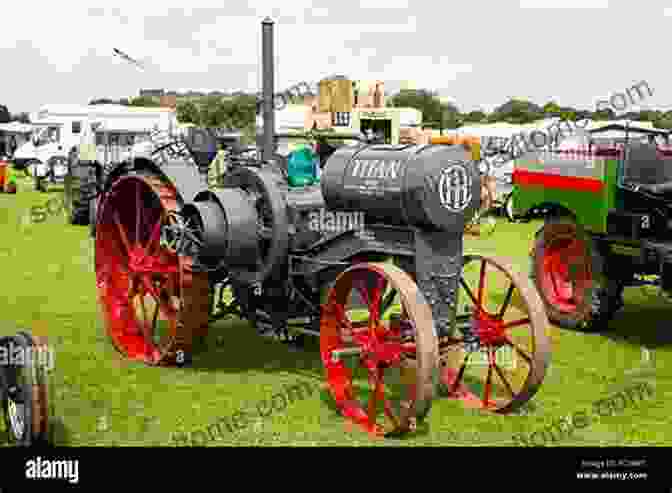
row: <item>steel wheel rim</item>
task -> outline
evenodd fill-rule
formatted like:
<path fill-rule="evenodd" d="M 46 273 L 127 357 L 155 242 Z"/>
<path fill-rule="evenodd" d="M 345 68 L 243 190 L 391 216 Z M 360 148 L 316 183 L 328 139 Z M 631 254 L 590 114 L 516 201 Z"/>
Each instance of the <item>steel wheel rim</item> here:
<path fill-rule="evenodd" d="M 434 393 L 437 375 L 438 343 L 430 309 L 411 277 L 395 265 L 379 263 L 357 264 L 340 274 L 328 295 L 328 301 L 322 308 L 320 335 L 321 356 L 325 369 L 328 388 L 340 412 L 349 422 L 377 436 L 402 435 L 414 430 L 416 426 L 428 413 Z M 401 305 L 401 318 L 407 330 L 407 341 L 400 340 L 401 330 L 393 329 L 390 323 L 384 321 L 386 314 L 377 312 L 375 307 L 392 306 L 386 300 L 391 296 L 398 297 Z M 356 289 L 367 305 L 365 321 L 354 321 L 348 312 L 349 300 Z M 353 346 L 369 350 L 362 356 L 354 356 L 355 368 L 351 370 L 343 361 L 334 361 L 334 352 Z M 355 381 L 357 369 L 366 379 L 369 392 L 366 400 L 359 400 L 366 392 L 357 392 Z M 397 397 L 398 401 L 390 402 L 391 397 Z M 375 327 L 372 332 L 369 322 Z M 393 288 L 398 295 L 391 294 Z"/>
<path fill-rule="evenodd" d="M 155 176 L 128 175 L 119 179 L 113 186 L 98 212 L 96 231 L 96 272 L 99 295 L 106 330 L 116 349 L 128 359 L 142 361 L 148 364 L 183 364 L 190 358 L 194 336 L 204 335 L 208 322 L 208 289 L 207 274 L 193 273 L 193 259 L 177 252 L 176 238 L 167 236 L 165 227 L 175 224 L 180 201 L 174 188 Z"/>
<path fill-rule="evenodd" d="M 464 267 L 475 261 L 479 264 L 477 283 L 466 279 L 464 268 L 460 280 L 459 302 L 471 305 L 472 311 L 470 316 L 458 317 L 458 324 L 469 322 L 471 328 L 464 332 L 457 329 L 453 335 L 440 338 L 441 379 L 450 396 L 461 398 L 468 407 L 474 407 L 504 414 L 518 409 L 533 397 L 540 387 L 550 360 L 552 339 L 549 333 L 551 329 L 545 313 L 543 302 L 526 277 L 515 271 L 509 263 L 499 258 L 489 258 L 478 255 L 466 255 L 464 259 Z M 495 303 L 495 310 L 490 308 L 494 297 L 486 295 L 486 290 L 495 286 L 498 291 L 502 289 L 500 285 L 509 283 L 501 303 Z M 529 326 L 530 343 L 528 348 L 521 344 L 522 328 Z M 498 352 L 504 348 L 504 360 L 508 351 L 510 355 L 511 366 L 507 368 L 498 359 Z M 488 266 L 491 273 L 497 272 L 503 276 L 503 282 L 492 278 L 487 283 Z"/>
<path fill-rule="evenodd" d="M 544 247 L 539 263 L 539 274 L 540 287 L 544 297 L 549 303 L 560 311 L 567 313 L 575 313 L 584 303 L 585 289 L 591 285 L 592 276 L 585 242 L 572 235 L 562 235 L 551 239 Z"/>

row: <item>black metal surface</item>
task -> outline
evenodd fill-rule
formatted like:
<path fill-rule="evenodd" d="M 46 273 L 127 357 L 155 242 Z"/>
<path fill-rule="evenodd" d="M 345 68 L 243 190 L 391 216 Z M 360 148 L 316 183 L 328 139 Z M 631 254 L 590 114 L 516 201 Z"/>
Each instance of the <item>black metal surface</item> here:
<path fill-rule="evenodd" d="M 347 211 L 363 211 L 367 221 L 462 232 L 466 223 L 473 217 L 480 204 L 480 179 L 477 167 L 466 150 L 461 146 L 365 145 L 357 147 L 348 147 L 337 150 L 328 160 L 321 177 L 322 189 L 328 209 Z"/>
<path fill-rule="evenodd" d="M 262 92 L 263 100 L 263 119 L 264 125 L 262 157 L 265 161 L 271 160 L 274 153 L 275 145 L 275 140 L 274 135 L 275 131 L 274 84 L 274 76 L 273 29 L 274 23 L 270 18 L 266 17 L 262 22 L 262 75 L 263 85 Z"/>
<path fill-rule="evenodd" d="M 270 167 L 254 167 L 240 166 L 234 168 L 223 177 L 224 190 L 213 192 L 204 192 L 194 198 L 212 197 L 219 207 L 218 214 L 211 206 L 200 207 L 201 220 L 209 223 L 204 225 L 210 244 L 206 249 L 207 263 L 211 264 L 218 254 L 233 278 L 242 283 L 251 284 L 263 282 L 280 266 L 286 264 L 289 244 L 289 226 L 286 200 L 281 191 L 284 178 L 282 174 Z"/>
<path fill-rule="evenodd" d="M 160 169 L 161 173 L 168 177 L 176 188 L 178 193 L 184 202 L 191 202 L 202 189 L 207 186 L 203 176 L 195 166 L 188 166 L 185 162 L 177 160 L 171 160 L 166 162 Z"/>
<path fill-rule="evenodd" d="M 439 336 L 450 335 L 451 322 L 456 312 L 458 284 L 462 268 L 463 240 L 463 235 L 461 231 L 450 234 L 442 232 L 431 232 L 415 229 L 415 257 L 416 281 L 425 298 L 430 305 L 437 330 Z"/>

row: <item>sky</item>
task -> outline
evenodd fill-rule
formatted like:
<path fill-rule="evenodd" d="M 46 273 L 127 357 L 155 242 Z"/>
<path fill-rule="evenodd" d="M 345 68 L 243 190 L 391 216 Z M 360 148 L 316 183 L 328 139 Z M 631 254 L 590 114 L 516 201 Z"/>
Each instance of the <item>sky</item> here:
<path fill-rule="evenodd" d="M 93 98 L 137 96 L 140 88 L 257 91 L 261 86 L 261 22 L 267 15 L 275 21 L 276 88 L 278 92 L 302 81 L 313 83 L 330 74 L 342 74 L 354 79 L 380 79 L 386 82 L 386 92 L 394 92 L 402 86 L 435 90 L 463 111 L 490 110 L 512 98 L 524 98 L 541 105 L 554 99 L 558 104 L 593 110 L 597 100 L 606 99 L 644 80 L 654 93 L 627 110 L 672 109 L 672 91 L 664 77 L 669 64 L 669 40 L 672 6 L 656 0 L 635 3 L 623 0 L 477 0 L 450 2 L 411 0 L 313 0 L 226 2 L 165 0 L 157 3 L 122 0 L 111 2 L 36 2 L 7 1 L 2 7 L 0 35 L 0 101 L 13 113 L 36 111 L 42 104 L 59 103 L 85 104 Z M 114 55 L 114 47 L 145 63 L 144 72 Z"/>

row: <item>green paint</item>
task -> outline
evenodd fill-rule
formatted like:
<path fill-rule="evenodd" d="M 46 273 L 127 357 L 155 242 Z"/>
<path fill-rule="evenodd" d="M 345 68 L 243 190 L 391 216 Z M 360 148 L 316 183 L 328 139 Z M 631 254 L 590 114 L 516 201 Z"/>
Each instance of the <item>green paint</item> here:
<path fill-rule="evenodd" d="M 579 222 L 589 231 L 595 233 L 606 233 L 607 218 L 608 210 L 618 207 L 619 197 L 617 190 L 617 183 L 621 164 L 619 159 L 608 159 L 596 158 L 591 160 L 575 161 L 563 160 L 521 160 L 515 163 L 517 169 L 523 169 L 533 172 L 545 172 L 558 175 L 600 179 L 605 185 L 604 189 L 598 193 L 586 191 L 545 188 L 539 185 L 531 186 L 514 185 L 514 203 L 515 213 L 523 215 L 533 208 L 542 205 L 557 205 L 573 212 Z M 585 164 L 579 166 L 580 161 Z"/>

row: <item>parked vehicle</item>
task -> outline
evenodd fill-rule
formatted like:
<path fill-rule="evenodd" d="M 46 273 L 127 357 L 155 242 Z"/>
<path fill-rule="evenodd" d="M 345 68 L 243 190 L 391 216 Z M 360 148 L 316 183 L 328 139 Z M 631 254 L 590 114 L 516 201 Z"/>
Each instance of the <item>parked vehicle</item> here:
<path fill-rule="evenodd" d="M 175 127 L 177 123 L 174 110 L 166 108 L 142 108 L 117 105 L 59 105 L 51 104 L 43 106 L 31 120 L 35 128 L 30 142 L 26 142 L 16 150 L 13 160 L 17 166 L 27 168 L 29 174 L 34 177 L 36 190 L 45 191 L 49 184 L 63 183 L 67 170 L 67 158 L 71 149 L 79 145 L 83 130 L 91 125 L 98 124 L 104 128 L 147 132 L 156 127 L 163 128 Z"/>
<path fill-rule="evenodd" d="M 669 132 L 619 125 L 610 125 L 589 132 L 589 137 L 581 146 L 550 153 L 539 153 L 517 161 L 513 176 L 514 188 L 514 209 L 520 218 L 542 208 L 547 211 L 544 226 L 537 232 L 531 252 L 532 276 L 544 302 L 549 318 L 561 327 L 588 330 L 608 329 L 608 323 L 623 305 L 623 291 L 625 287 L 653 284 L 669 294 L 672 290 L 672 148 L 669 144 Z"/>
<path fill-rule="evenodd" d="M 206 337 L 210 321 L 233 315 L 248 319 L 260 332 L 297 345 L 305 335 L 318 337 L 328 387 L 343 417 L 375 434 L 396 435 L 412 432 L 427 415 L 441 380 L 450 396 L 469 406 L 504 414 L 519 408 L 539 391 L 551 355 L 543 304 L 528 279 L 518 274 L 506 260 L 462 253 L 464 228 L 480 206 L 480 174 L 471 152 L 458 145 L 403 146 L 362 143 L 337 149 L 327 158 L 318 181 L 314 160 L 275 161 L 273 108 L 265 114 L 261 158 L 231 160 L 221 179 L 221 189 L 210 189 L 200 169 L 181 157 L 158 162 L 154 155 L 116 166 L 105 178 L 98 204 L 95 253 L 96 281 L 105 329 L 115 347 L 128 358 L 152 365 L 183 365 L 191 362 L 199 339 Z M 273 75 L 272 20 L 263 20 L 263 80 Z M 524 354 L 516 369 L 501 369 L 498 353 Z M 355 227 L 343 218 L 364 213 L 366 220 Z M 272 100 L 273 88 L 264 83 L 264 100 Z M 172 152 L 167 146 L 165 155 L 181 155 L 180 141 Z M 488 359 L 476 362 L 475 352 L 487 353 Z M 492 291 L 506 291 L 502 298 Z"/>

